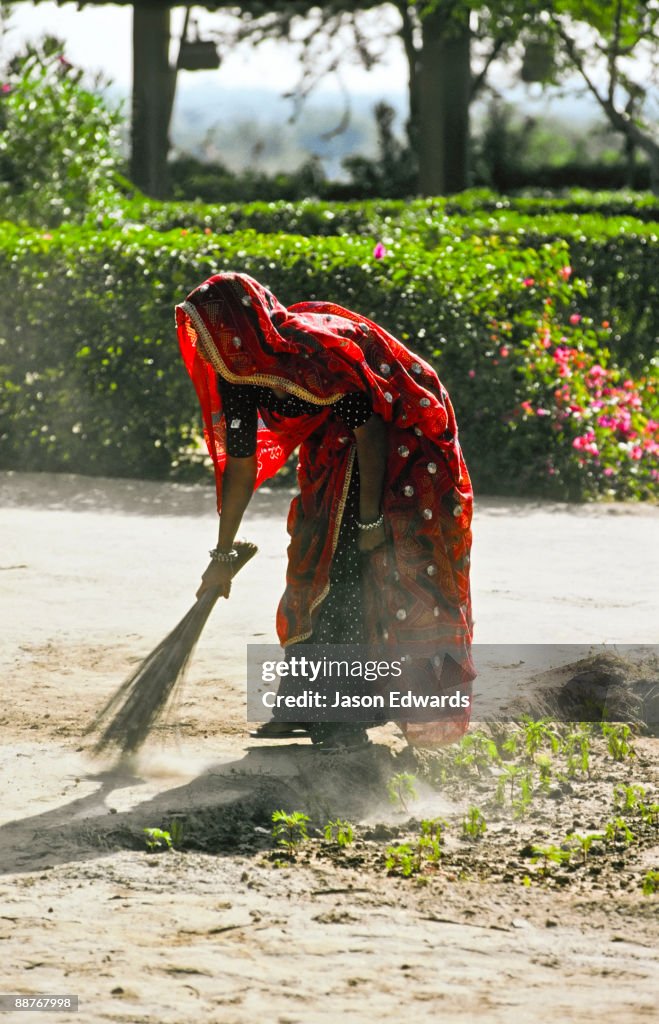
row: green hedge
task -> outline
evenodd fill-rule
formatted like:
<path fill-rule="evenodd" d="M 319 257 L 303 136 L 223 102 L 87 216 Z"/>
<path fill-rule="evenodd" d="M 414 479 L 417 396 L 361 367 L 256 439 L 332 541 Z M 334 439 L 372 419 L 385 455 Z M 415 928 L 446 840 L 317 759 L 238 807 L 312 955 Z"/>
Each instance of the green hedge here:
<path fill-rule="evenodd" d="M 161 230 L 199 230 L 209 234 L 254 230 L 266 234 L 284 233 L 311 236 L 360 235 L 376 241 L 413 243 L 435 252 L 447 240 L 498 235 L 523 241 L 526 246 L 540 249 L 547 244 L 568 240 L 575 275 L 589 282 L 583 310 L 595 320 L 614 319 L 618 336 L 610 342 L 620 360 L 639 369 L 655 349 L 659 335 L 659 288 L 656 267 L 659 262 L 659 222 L 642 220 L 639 214 L 659 216 L 656 197 L 598 194 L 576 193 L 564 198 L 505 198 L 485 191 L 467 192 L 451 199 L 417 200 L 409 203 L 393 200 L 374 200 L 356 203 L 334 203 L 313 201 L 236 204 L 213 206 L 134 200 L 98 214 L 99 227 L 141 225 Z"/>
<path fill-rule="evenodd" d="M 374 260 L 372 237 L 236 233 L 220 236 L 187 229 L 164 232 L 134 225 L 102 231 L 65 226 L 51 233 L 25 231 L 8 224 L 0 228 L 0 371 L 7 401 L 0 433 L 1 467 L 148 477 L 167 477 L 172 463 L 180 472 L 185 451 L 198 439 L 199 420 L 193 391 L 178 358 L 171 307 L 201 280 L 222 269 L 242 269 L 268 284 L 286 304 L 313 297 L 335 300 L 376 320 L 433 361 L 454 399 L 468 461 L 478 488 L 503 493 L 545 493 L 559 497 L 646 496 L 651 488 L 647 370 L 621 374 L 605 352 L 616 331 L 611 316 L 592 322 L 585 310 L 586 286 L 565 268 L 573 261 L 563 240 L 529 247 L 523 235 L 439 235 L 431 247 L 407 236 L 391 242 L 385 260 Z M 597 365 L 615 399 L 625 379 L 633 396 L 632 420 L 623 427 L 602 428 L 596 421 L 609 412 L 609 400 L 590 410 L 588 374 Z M 567 374 L 584 415 L 566 409 L 568 398 L 555 398 Z"/>

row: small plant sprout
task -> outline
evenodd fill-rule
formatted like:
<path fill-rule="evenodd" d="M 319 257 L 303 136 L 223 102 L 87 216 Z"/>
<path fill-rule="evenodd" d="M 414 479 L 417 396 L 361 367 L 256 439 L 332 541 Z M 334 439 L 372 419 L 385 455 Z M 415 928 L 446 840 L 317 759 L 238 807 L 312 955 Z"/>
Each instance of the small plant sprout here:
<path fill-rule="evenodd" d="M 473 767 L 480 776 L 494 764 L 498 763 L 500 759 L 496 743 L 483 732 L 475 731 L 464 736 L 458 746 L 454 759 L 455 768 L 469 770 Z"/>
<path fill-rule="evenodd" d="M 529 769 L 521 765 L 512 763 L 503 765 L 502 772 L 498 780 L 494 798 L 496 803 L 502 806 L 505 804 L 507 786 L 510 786 L 509 798 L 516 817 L 522 817 L 532 801 L 533 789 L 532 773 Z M 519 792 L 515 793 L 518 786 Z"/>
<path fill-rule="evenodd" d="M 441 856 L 441 843 L 443 830 L 448 827 L 448 823 L 445 819 L 439 818 L 433 819 L 424 819 L 421 823 L 421 832 L 418 840 L 417 847 L 421 861 L 430 864 L 437 864 Z"/>
<path fill-rule="evenodd" d="M 617 724 L 602 723 L 601 727 L 602 733 L 607 741 L 607 749 L 612 758 L 617 762 L 623 762 L 627 757 L 631 758 L 635 756 L 635 752 L 633 747 L 629 740 L 631 733 L 631 729 L 629 725 L 625 724 Z"/>
<path fill-rule="evenodd" d="M 605 841 L 610 844 L 614 844 L 618 842 L 622 842 L 627 845 L 634 841 L 635 836 L 629 828 L 624 818 L 618 816 L 610 820 L 605 827 Z"/>
<path fill-rule="evenodd" d="M 421 830 L 415 844 L 408 842 L 388 847 L 386 851 L 386 870 L 392 874 L 399 874 L 405 877 L 436 869 L 441 857 L 441 843 L 443 831 L 449 825 L 443 818 L 425 819 L 421 822 Z"/>
<path fill-rule="evenodd" d="M 579 731 L 569 733 L 565 739 L 562 749 L 566 756 L 566 772 L 569 777 L 575 776 L 578 770 L 588 776 L 590 772 L 590 756 L 591 734 L 588 727 L 584 725 Z"/>
<path fill-rule="evenodd" d="M 540 786 L 544 792 L 548 792 L 550 787 L 552 775 L 552 760 L 550 755 L 546 754 L 537 754 L 535 760 L 539 775 Z"/>
<path fill-rule="evenodd" d="M 548 719 L 542 719 L 534 720 L 525 714 L 522 718 L 523 725 L 524 747 L 528 758 L 533 761 L 535 756 L 543 746 L 549 746 L 553 753 L 559 752 L 560 738 L 550 723 Z"/>
<path fill-rule="evenodd" d="M 390 778 L 387 787 L 388 796 L 391 803 L 399 805 L 403 811 L 407 812 L 408 808 L 407 801 L 418 799 L 417 781 L 417 777 L 410 773 L 401 772 L 394 775 Z"/>
<path fill-rule="evenodd" d="M 171 849 L 172 845 L 172 838 L 170 832 L 156 828 L 144 828 L 145 839 L 148 852 L 156 852 L 162 849 Z"/>
<path fill-rule="evenodd" d="M 324 828 L 324 837 L 327 842 L 335 842 L 339 847 L 344 848 L 352 843 L 354 839 L 354 831 L 352 826 L 349 822 L 338 819 L 334 821 L 328 821 Z"/>
<path fill-rule="evenodd" d="M 604 839 L 606 834 L 600 832 L 590 833 L 584 835 L 574 832 L 566 835 L 566 841 L 581 849 L 583 864 L 586 865 L 589 851 L 594 841 Z"/>
<path fill-rule="evenodd" d="M 614 805 L 616 809 L 624 813 L 630 813 L 641 808 L 644 804 L 645 797 L 646 793 L 645 788 L 639 785 L 627 785 L 623 783 L 617 783 L 614 787 L 613 793 Z"/>
<path fill-rule="evenodd" d="M 659 870 L 650 870 L 644 875 L 642 886 L 642 891 L 644 895 L 652 895 L 659 892 Z"/>
<path fill-rule="evenodd" d="M 473 839 L 480 839 L 484 834 L 487 829 L 486 819 L 480 810 L 476 806 L 471 806 L 462 822 L 463 834 Z"/>
<path fill-rule="evenodd" d="M 536 864 L 542 862 L 539 871 L 545 878 L 550 874 L 550 864 L 560 864 L 568 862 L 571 858 L 571 852 L 555 845 L 541 846 L 533 844 L 532 849 L 531 863 Z"/>
<path fill-rule="evenodd" d="M 277 840 L 277 845 L 283 848 L 290 856 L 294 857 L 300 844 L 308 839 L 307 824 L 310 819 L 306 814 L 299 812 L 288 813 L 282 810 L 275 810 L 272 815 L 273 826 L 272 831 L 273 838 Z"/>
<path fill-rule="evenodd" d="M 639 807 L 642 818 L 645 823 L 655 825 L 659 824 L 659 803 L 654 802 L 648 804 L 642 803 Z"/>
<path fill-rule="evenodd" d="M 386 860 L 385 864 L 387 872 L 391 874 L 399 874 L 405 877 L 409 877 L 420 870 L 420 863 L 418 854 L 409 843 L 403 843 L 396 846 L 387 847 L 386 852 Z"/>

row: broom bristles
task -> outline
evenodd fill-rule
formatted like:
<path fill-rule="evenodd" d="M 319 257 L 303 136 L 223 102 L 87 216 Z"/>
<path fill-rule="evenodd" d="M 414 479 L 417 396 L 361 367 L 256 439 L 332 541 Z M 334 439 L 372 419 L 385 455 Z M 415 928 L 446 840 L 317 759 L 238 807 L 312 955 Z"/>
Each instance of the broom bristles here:
<path fill-rule="evenodd" d="M 114 745 L 124 754 L 135 753 L 143 743 L 150 731 L 162 716 L 176 687 L 182 680 L 187 666 L 203 628 L 219 596 L 218 590 L 206 590 L 175 627 L 140 664 L 111 697 L 84 733 L 96 732 L 111 717 L 93 748 L 95 755 Z M 257 553 L 256 545 L 245 542 L 234 544 L 239 554 L 234 566 L 233 576 Z"/>

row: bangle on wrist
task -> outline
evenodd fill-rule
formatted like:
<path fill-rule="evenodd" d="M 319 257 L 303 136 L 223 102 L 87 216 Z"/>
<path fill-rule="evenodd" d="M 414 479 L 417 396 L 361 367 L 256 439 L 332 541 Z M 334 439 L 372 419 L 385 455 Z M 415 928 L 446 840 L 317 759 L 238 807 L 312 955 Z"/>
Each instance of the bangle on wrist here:
<path fill-rule="evenodd" d="M 221 564 L 232 563 L 238 559 L 238 552 L 234 546 L 228 552 L 217 547 L 210 550 L 209 553 L 211 561 Z"/>
<path fill-rule="evenodd" d="M 358 520 L 356 526 L 361 530 L 370 530 L 375 529 L 383 525 L 384 521 L 384 512 L 382 512 L 379 517 L 375 520 L 368 523 L 364 523 Z"/>

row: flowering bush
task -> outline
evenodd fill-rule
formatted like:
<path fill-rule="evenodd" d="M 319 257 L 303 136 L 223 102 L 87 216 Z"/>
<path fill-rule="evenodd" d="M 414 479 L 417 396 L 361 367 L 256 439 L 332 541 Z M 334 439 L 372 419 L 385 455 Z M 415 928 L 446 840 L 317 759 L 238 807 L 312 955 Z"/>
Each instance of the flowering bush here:
<path fill-rule="evenodd" d="M 0 197 L 4 216 L 52 227 L 66 220 L 82 220 L 101 199 L 114 191 L 113 176 L 118 164 L 119 115 L 108 110 L 101 98 L 82 85 L 82 72 L 74 68 L 62 53 L 62 43 L 54 38 L 47 38 L 39 47 L 30 46 L 24 55 L 14 58 L 0 83 Z"/>
<path fill-rule="evenodd" d="M 543 294 L 542 316 L 520 315 L 515 324 L 506 321 L 491 324 L 502 343 L 498 350 L 499 359 L 513 359 L 527 395 L 507 415 L 507 430 L 520 433 L 535 454 L 528 468 L 538 484 L 544 472 L 547 493 L 578 498 L 602 496 L 648 498 L 659 481 L 657 457 L 659 453 L 657 378 L 650 371 L 634 377 L 614 363 L 606 344 L 614 329 L 608 319 L 596 324 L 593 319 L 570 309 L 562 285 L 550 278 L 543 281 L 523 280 L 520 285 Z M 586 291 L 583 282 L 572 280 L 573 302 Z M 567 264 L 557 273 L 562 284 L 570 281 L 573 269 Z"/>

